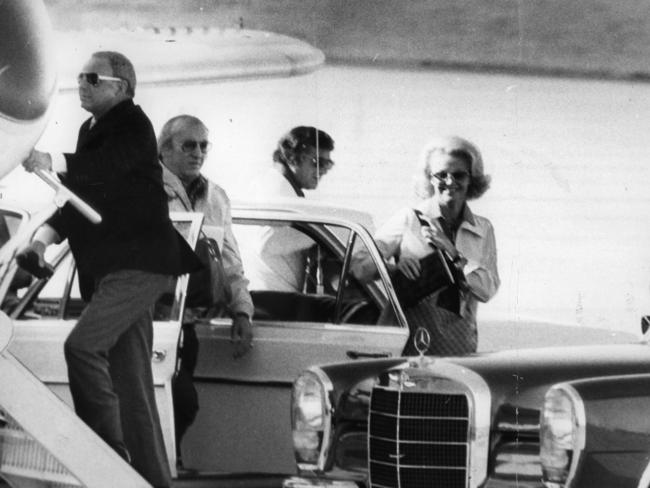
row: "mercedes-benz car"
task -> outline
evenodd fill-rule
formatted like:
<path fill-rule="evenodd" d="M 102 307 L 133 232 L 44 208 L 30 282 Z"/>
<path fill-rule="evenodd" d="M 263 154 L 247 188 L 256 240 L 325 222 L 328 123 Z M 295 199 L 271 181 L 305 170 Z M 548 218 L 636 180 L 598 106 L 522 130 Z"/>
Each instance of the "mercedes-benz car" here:
<path fill-rule="evenodd" d="M 383 359 L 313 366 L 302 373 L 294 384 L 291 412 L 295 455 L 298 475 L 284 481 L 285 488 L 327 487 L 412 488 L 439 486 L 447 488 L 565 488 L 590 487 L 601 488 L 650 487 L 650 424 L 647 417 L 650 406 L 650 346 L 645 342 L 613 335 L 606 343 L 521 349 L 479 353 L 465 357 L 436 358 L 427 356 Z M 570 330 L 548 327 L 547 334 L 568 343 Z M 428 339 L 425 331 L 417 331 L 415 338 L 424 352 Z M 590 330 L 581 326 L 573 331 L 586 340 Z"/>
<path fill-rule="evenodd" d="M 392 290 L 385 266 L 363 221 L 370 226 L 369 216 L 353 210 L 294 202 L 239 205 L 233 208 L 234 231 L 240 243 L 245 270 L 251 278 L 250 288 L 255 307 L 254 328 L 255 348 L 242 359 L 233 359 L 230 335 L 231 318 L 224 316 L 196 326 L 200 352 L 195 377 L 201 408 L 181 447 L 186 470 L 176 479 L 182 481 L 213 479 L 217 480 L 266 478 L 279 480 L 293 471 L 291 432 L 287 419 L 292 379 L 303 369 L 316 362 L 341 361 L 345 359 L 399 356 L 408 335 L 405 319 Z M 9 318 L 5 353 L 16 359 L 67 404 L 71 404 L 62 344 L 83 309 L 75 265 L 66 243 L 48 251 L 47 260 L 55 269 L 50 279 L 11 279 L 12 272 L 3 275 L 2 290 L 6 290 L 2 307 Z M 177 475 L 171 383 L 175 368 L 186 284 L 181 280 L 173 297 L 156 309 L 153 361 L 157 401 L 172 471 Z M 266 264 L 254 248 L 256 234 L 268 228 L 288 230 L 299 237 L 305 252 L 305 284 L 303 290 L 291 292 L 256 285 L 255 269 Z M 44 466 L 17 469 L 34 457 L 32 450 L 16 450 L 12 441 L 21 424 L 8 401 L 16 396 L 0 397 L 0 410 L 8 421 L 0 431 L 0 475 L 9 477 L 14 470 L 32 475 Z M 26 241 L 37 224 L 26 211 L 0 205 L 0 227 L 8 247 L 18 248 L 17 240 Z M 358 282 L 349 271 L 351 254 L 364 247 L 376 262 L 381 280 L 366 284 Z M 196 238 L 202 218 L 200 214 L 172 214 L 179 229 L 191 241 Z M 6 269 L 16 269 L 12 254 L 5 253 Z M 31 405 L 32 415 L 44 415 L 44 405 Z M 38 429 L 30 434 L 37 443 L 46 434 Z M 12 384 L 13 391 L 20 393 L 21 382 Z"/>
<path fill-rule="evenodd" d="M 186 472 L 176 472 L 171 382 L 175 369 L 186 285 L 181 281 L 171 302 L 158 308 L 152 357 L 158 404 L 169 458 L 179 487 L 206 480 L 226 486 L 235 479 L 277 484 L 295 472 L 293 441 L 304 457 L 298 465 L 309 472 L 352 472 L 354 480 L 365 477 L 365 428 L 368 402 L 375 380 L 387 381 L 387 392 L 401 381 L 403 370 L 423 377 L 445 364 L 445 371 L 456 371 L 452 378 L 470 378 L 468 384 L 437 380 L 425 383 L 429 386 L 443 383 L 450 393 L 456 388 L 468 398 L 466 430 L 486 445 L 489 427 L 487 410 L 491 399 L 502 401 L 508 393 L 516 399 L 534 384 L 558 381 L 563 363 L 554 352 L 556 375 L 548 373 L 541 358 L 536 365 L 517 371 L 516 383 L 489 394 L 488 380 L 479 381 L 481 369 L 471 374 L 472 364 L 492 371 L 495 378 L 515 379 L 505 365 L 501 374 L 490 361 L 500 361 L 511 367 L 520 352 L 435 361 L 413 361 L 399 357 L 408 338 L 408 326 L 384 263 L 367 228 L 373 223 L 366 213 L 317 203 L 291 201 L 237 203 L 231 213 L 255 307 L 253 350 L 242 359 L 234 359 L 230 342 L 230 317 L 219 317 L 196 326 L 200 349 L 195 378 L 201 408 L 181 447 Z M 71 403 L 61 345 L 83 309 L 74 261 L 65 244 L 48 252 L 55 273 L 48 280 L 10 280 L 5 274 L 0 289 L 5 290 L 3 310 L 9 317 L 13 338 L 7 337 L 5 354 L 16 359 L 68 405 Z M 292 292 L 259 286 L 256 271 L 266 266 L 263 257 L 257 251 L 258 235 L 268 229 L 289 231 L 306 252 L 304 289 Z M 35 476 L 44 467 L 29 461 L 35 457 L 30 449 L 18 450 L 13 442 L 21 423 L 41 416 L 51 398 L 14 411 L 10 403 L 27 383 L 12 381 L 11 391 L 0 394 L 0 408 L 11 421 L 0 430 L 0 472 L 4 476 L 27 464 L 17 471 Z M 539 335 L 518 338 L 516 324 L 482 321 L 479 346 L 481 350 L 554 342 L 545 335 L 551 331 L 556 344 L 568 342 L 564 327 L 538 324 Z M 7 243 L 16 246 L 16 240 L 28 238 L 38 222 L 17 208 L 0 207 L 0 230 L 3 230 Z M 501 423 L 512 425 L 503 442 L 533 434 L 531 416 L 534 408 L 512 402 Z M 372 257 L 379 280 L 362 284 L 350 273 L 351 257 L 361 251 Z M 331 368 L 314 369 L 295 384 L 293 411 L 310 417 L 308 424 L 297 422 L 291 429 L 288 412 L 292 408 L 291 389 L 295 377 L 314 364 L 352 362 Z M 201 222 L 200 214 L 173 214 L 179 230 L 192 242 Z M 313 433 L 300 431 L 303 425 L 311 425 L 313 410 L 324 401 L 323 430 L 314 432 L 319 441 L 314 447 L 307 442 Z M 579 341 L 624 341 L 628 337 L 606 331 L 583 332 Z M 472 449 L 467 458 L 475 480 L 481 476 L 480 465 L 474 463 L 486 453 Z M 51 424 L 47 422 L 29 433 L 35 443 L 47 439 Z M 611 367 L 613 360 L 598 366 L 598 371 L 625 371 Z M 54 446 L 45 448 L 52 457 L 61 455 Z M 542 352 L 525 353 L 527 358 L 544 357 Z M 639 357 L 646 350 L 642 345 L 634 349 Z M 635 356 L 629 353 L 625 364 L 632 364 Z"/>

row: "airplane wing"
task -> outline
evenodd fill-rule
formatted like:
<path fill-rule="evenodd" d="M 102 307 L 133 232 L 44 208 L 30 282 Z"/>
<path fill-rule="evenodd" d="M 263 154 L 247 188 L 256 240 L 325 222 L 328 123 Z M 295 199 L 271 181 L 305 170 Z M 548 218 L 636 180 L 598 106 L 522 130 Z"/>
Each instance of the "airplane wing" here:
<path fill-rule="evenodd" d="M 58 91 L 77 90 L 77 73 L 93 51 L 114 50 L 124 53 L 135 65 L 139 84 L 178 84 L 265 77 L 285 77 L 309 73 L 321 66 L 325 59 L 323 52 L 303 41 L 280 34 L 242 29 L 184 28 L 113 30 L 100 29 L 70 32 L 53 32 L 46 10 L 41 0 L 0 0 L 0 178 L 4 177 L 23 161 L 38 140 L 46 125 L 52 99 Z M 127 3 L 119 8 L 128 8 Z"/>
<path fill-rule="evenodd" d="M 76 78 L 80 68 L 94 51 L 105 50 L 115 50 L 123 53 L 133 62 L 138 78 L 138 84 L 172 84 L 266 77 L 285 77 L 309 73 L 321 66 L 325 59 L 322 51 L 301 40 L 269 32 L 240 29 L 226 29 L 185 27 L 160 29 L 152 28 L 129 30 L 111 30 L 63 32 L 56 33 L 59 58 L 60 85 L 62 89 L 77 89 Z"/>

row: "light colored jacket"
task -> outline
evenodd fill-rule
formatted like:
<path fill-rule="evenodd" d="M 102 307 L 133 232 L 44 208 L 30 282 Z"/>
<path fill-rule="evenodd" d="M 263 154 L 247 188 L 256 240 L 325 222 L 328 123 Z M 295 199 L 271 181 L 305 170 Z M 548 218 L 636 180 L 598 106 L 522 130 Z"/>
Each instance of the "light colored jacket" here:
<path fill-rule="evenodd" d="M 248 288 L 248 280 L 244 274 L 244 270 L 237 242 L 232 230 L 232 222 L 230 201 L 225 191 L 212 181 L 208 180 L 208 187 L 205 197 L 197 200 L 193 209 L 181 180 L 163 165 L 163 183 L 168 197 L 169 211 L 195 211 L 204 213 L 203 231 L 206 235 L 216 241 L 222 256 L 222 262 L 231 296 L 231 303 L 227 305 L 233 316 L 239 313 L 247 314 L 249 318 L 253 318 L 254 306 Z"/>
<path fill-rule="evenodd" d="M 294 188 L 286 175 L 285 177 L 286 170 L 278 163 L 273 163 L 273 166 L 265 169 L 253 180 L 248 189 L 247 199 L 251 200 L 262 201 L 285 199 L 293 199 L 303 197 L 302 190 Z"/>
<path fill-rule="evenodd" d="M 305 271 L 307 250 L 316 243 L 306 235 L 288 225 L 281 225 L 263 226 L 259 227 L 246 245 L 246 256 L 252 264 L 249 271 L 250 288 L 254 290 L 269 290 L 295 292 L 302 291 L 305 278 Z M 251 188 L 250 197 L 261 202 L 284 200 L 294 201 L 302 198 L 283 173 L 282 167 L 276 162 L 273 167 L 266 170 L 259 179 L 254 182 Z"/>
<path fill-rule="evenodd" d="M 472 213 L 466 204 L 463 220 L 458 230 L 454 244 L 458 250 L 467 260 L 464 271 L 470 291 L 461 295 L 460 315 L 476 326 L 477 302 L 487 302 L 495 295 L 500 285 L 500 280 L 497 267 L 497 252 L 494 228 L 488 219 Z M 412 208 L 402 208 L 379 228 L 375 236 L 377 247 L 386 261 L 401 256 L 405 256 L 419 259 L 433 252 L 421 232 L 421 226 Z M 416 206 L 434 225 L 439 227 L 437 220 L 440 215 L 439 206 L 431 199 L 426 199 Z M 355 274 L 362 276 L 371 271 L 364 256 L 356 256 L 353 265 L 356 269 Z"/>

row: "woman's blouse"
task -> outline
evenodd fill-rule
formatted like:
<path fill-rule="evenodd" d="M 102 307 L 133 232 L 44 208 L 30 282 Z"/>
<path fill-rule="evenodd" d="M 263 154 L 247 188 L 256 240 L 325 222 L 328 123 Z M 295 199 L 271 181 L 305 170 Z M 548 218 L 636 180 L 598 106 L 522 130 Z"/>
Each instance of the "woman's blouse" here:
<path fill-rule="evenodd" d="M 496 294 L 500 284 L 497 266 L 497 254 L 494 230 L 489 220 L 483 217 L 473 214 L 466 204 L 463 218 L 456 234 L 455 247 L 468 260 L 464 270 L 470 292 L 460 294 L 460 315 L 475 325 L 476 321 L 477 301 L 486 302 Z M 421 226 L 412 208 L 403 208 L 378 229 L 375 238 L 379 251 L 386 260 L 408 257 L 419 259 L 433 252 L 427 241 L 421 234 Z M 416 206 L 442 234 L 443 231 L 437 219 L 441 216 L 438 203 L 429 198 Z"/>

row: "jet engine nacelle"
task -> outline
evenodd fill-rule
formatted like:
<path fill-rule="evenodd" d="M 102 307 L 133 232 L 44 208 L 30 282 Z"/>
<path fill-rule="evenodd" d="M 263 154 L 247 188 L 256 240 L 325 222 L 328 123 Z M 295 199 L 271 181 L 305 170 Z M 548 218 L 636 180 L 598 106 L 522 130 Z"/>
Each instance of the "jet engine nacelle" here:
<path fill-rule="evenodd" d="M 41 0 L 0 0 L 0 179 L 24 160 L 40 137 L 45 127 L 50 103 L 56 91 L 56 63 L 52 30 L 47 12 Z"/>

